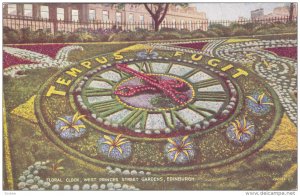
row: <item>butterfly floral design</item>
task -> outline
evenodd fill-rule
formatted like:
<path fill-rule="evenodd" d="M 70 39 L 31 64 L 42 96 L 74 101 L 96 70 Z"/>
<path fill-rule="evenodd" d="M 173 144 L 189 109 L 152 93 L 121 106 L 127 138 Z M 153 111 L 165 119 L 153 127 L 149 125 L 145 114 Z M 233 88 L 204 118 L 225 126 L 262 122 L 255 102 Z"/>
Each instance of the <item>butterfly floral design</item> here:
<path fill-rule="evenodd" d="M 3 70 L 4 77 L 5 76 L 10 76 L 14 78 L 20 77 L 25 75 L 19 74 L 23 71 L 39 68 L 57 67 L 59 68 L 69 66 L 73 64 L 72 62 L 68 61 L 68 57 L 70 52 L 74 50 L 83 50 L 83 47 L 79 46 L 66 46 L 60 49 L 57 53 L 55 57 L 56 58 L 53 58 L 47 55 L 32 51 L 29 50 L 12 47 L 4 46 L 3 51 L 18 58 L 28 61 L 33 62 L 33 64 L 19 64 L 8 67 Z"/>

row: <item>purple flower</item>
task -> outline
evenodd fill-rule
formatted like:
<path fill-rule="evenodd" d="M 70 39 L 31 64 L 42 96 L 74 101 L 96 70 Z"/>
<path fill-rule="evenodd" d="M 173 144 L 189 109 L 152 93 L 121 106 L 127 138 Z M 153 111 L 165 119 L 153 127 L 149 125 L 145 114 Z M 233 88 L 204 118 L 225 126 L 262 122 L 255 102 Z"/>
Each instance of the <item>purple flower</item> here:
<path fill-rule="evenodd" d="M 171 161 L 178 164 L 183 164 L 188 162 L 193 159 L 195 155 L 195 151 L 193 147 L 193 143 L 191 141 L 187 136 L 184 137 L 174 138 L 173 139 L 169 138 L 168 141 L 169 143 L 166 144 L 165 149 L 165 153 L 167 158 Z"/>
<path fill-rule="evenodd" d="M 82 121 L 80 119 L 84 117 L 84 115 L 79 115 L 78 111 L 74 116 L 66 116 L 62 118 L 60 116 L 56 122 L 55 129 L 56 132 L 59 133 L 60 137 L 64 139 L 70 139 L 77 138 L 81 136 L 86 132 L 86 128 Z"/>
<path fill-rule="evenodd" d="M 261 94 L 255 93 L 255 94 L 251 96 L 247 96 L 248 99 L 246 100 L 247 104 L 247 107 L 254 113 L 258 115 L 263 115 L 269 112 L 273 103 L 272 104 L 270 98 L 263 93 Z"/>
<path fill-rule="evenodd" d="M 146 49 L 146 51 L 143 51 L 139 52 L 136 54 L 138 58 L 143 59 L 157 57 L 158 55 L 158 53 L 153 51 L 153 49 Z"/>
<path fill-rule="evenodd" d="M 239 144 L 246 143 L 252 139 L 254 134 L 255 134 L 255 129 L 253 124 L 251 123 L 253 122 L 248 121 L 244 118 L 240 120 L 235 120 L 235 121 L 230 123 L 232 124 L 228 127 L 226 131 L 227 135 L 228 138 L 235 143 Z"/>
<path fill-rule="evenodd" d="M 109 136 L 105 135 L 98 140 L 98 146 L 99 152 L 110 158 L 117 160 L 123 160 L 128 158 L 131 154 L 131 142 L 129 141 L 125 138 L 121 138 L 122 136 L 122 134 L 120 134 L 116 136 Z"/>

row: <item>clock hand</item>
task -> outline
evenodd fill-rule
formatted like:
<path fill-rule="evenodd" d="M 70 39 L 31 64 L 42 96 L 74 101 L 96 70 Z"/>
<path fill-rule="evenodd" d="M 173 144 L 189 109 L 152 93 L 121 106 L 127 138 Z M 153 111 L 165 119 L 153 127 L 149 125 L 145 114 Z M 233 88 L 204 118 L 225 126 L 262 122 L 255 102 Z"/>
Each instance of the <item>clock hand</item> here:
<path fill-rule="evenodd" d="M 114 94 L 122 96 L 128 97 L 132 96 L 141 92 L 148 91 L 152 91 L 156 92 L 159 90 L 155 87 L 154 87 L 147 85 L 138 85 L 134 86 L 123 86 L 118 88 L 114 93 Z"/>
<path fill-rule="evenodd" d="M 118 64 L 117 66 L 120 70 L 133 75 L 141 79 L 146 82 L 153 87 L 155 87 L 160 90 L 164 92 L 164 94 L 172 99 L 176 102 L 180 104 L 184 104 L 188 99 L 187 95 L 176 90 L 176 88 L 180 88 L 186 86 L 183 82 L 175 80 L 172 80 L 160 81 L 156 79 L 155 78 L 139 72 L 128 67 L 127 64 Z M 138 92 L 141 92 L 140 88 L 141 89 L 154 90 L 153 88 L 149 88 L 140 86 L 136 88 L 135 92 L 131 93 L 124 93 L 129 96 L 131 96 Z M 126 90 L 127 91 L 133 89 L 126 87 L 128 88 L 119 89 L 114 93 L 116 94 L 123 93 L 122 91 L 117 91 L 120 90 Z"/>
<path fill-rule="evenodd" d="M 158 80 L 150 76 L 148 76 L 145 74 L 139 72 L 135 70 L 128 67 L 127 64 L 117 64 L 116 67 L 118 68 L 122 71 L 130 74 L 140 78 L 144 80 L 145 81 L 149 81 L 158 82 Z"/>
<path fill-rule="evenodd" d="M 149 76 L 145 74 L 139 72 L 128 67 L 127 64 L 118 64 L 117 67 L 118 68 L 122 71 L 129 73 L 138 77 L 142 79 L 147 82 L 148 81 L 152 81 L 157 83 L 166 84 L 172 86 L 174 88 L 181 88 L 185 86 L 185 83 L 181 81 L 175 80 L 168 80 L 160 81 L 153 77 L 154 76 Z"/>

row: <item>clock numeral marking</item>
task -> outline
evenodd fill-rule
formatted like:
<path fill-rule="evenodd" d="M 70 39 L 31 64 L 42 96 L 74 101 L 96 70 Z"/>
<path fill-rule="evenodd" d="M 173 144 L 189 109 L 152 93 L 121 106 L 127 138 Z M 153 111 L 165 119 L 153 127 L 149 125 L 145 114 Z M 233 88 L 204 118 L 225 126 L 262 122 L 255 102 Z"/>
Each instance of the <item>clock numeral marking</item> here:
<path fill-rule="evenodd" d="M 216 114 L 216 112 L 212 110 L 205 108 L 190 104 L 188 107 L 190 107 L 188 108 L 203 116 L 206 118 L 210 116 Z M 210 115 L 206 113 L 210 113 L 211 115 Z"/>
<path fill-rule="evenodd" d="M 173 63 L 170 63 L 165 71 L 165 73 L 169 73 L 173 65 Z"/>
<path fill-rule="evenodd" d="M 135 127 L 139 122 L 141 126 L 141 128 L 145 128 L 146 124 L 147 117 L 148 115 L 147 111 L 139 110 L 134 110 L 124 118 L 120 123 L 127 127 L 131 128 L 135 128 Z"/>
<path fill-rule="evenodd" d="M 214 79 L 208 79 L 206 80 L 200 81 L 196 83 L 194 83 L 194 85 L 197 89 L 199 88 L 203 88 L 212 86 L 220 84 L 220 82 L 218 80 Z"/>
<path fill-rule="evenodd" d="M 203 101 L 207 101 L 224 102 L 226 99 L 226 93 L 221 91 L 216 91 L 208 92 L 202 91 L 204 92 L 197 92 L 196 95 L 196 100 Z"/>
<path fill-rule="evenodd" d="M 99 75 L 98 75 L 94 77 L 93 76 L 93 80 L 106 82 L 111 85 L 113 86 L 116 85 L 116 82 L 112 81 L 113 80 L 109 80 L 104 78 Z"/>
<path fill-rule="evenodd" d="M 153 73 L 153 69 L 151 65 L 151 63 L 144 62 L 142 65 L 142 71 L 146 73 Z"/>
<path fill-rule="evenodd" d="M 143 64 L 141 63 L 134 63 L 134 66 L 135 64 L 138 68 L 140 72 L 142 69 Z"/>
<path fill-rule="evenodd" d="M 199 70 L 197 69 L 195 69 L 191 71 L 182 76 L 183 78 L 188 79 L 189 78 L 195 74 L 199 72 Z"/>
<path fill-rule="evenodd" d="M 174 129 L 175 127 L 175 122 L 174 119 L 175 121 L 174 117 L 173 119 L 171 114 L 171 119 L 169 118 L 168 117 L 166 113 L 167 112 L 162 112 L 162 113 L 165 123 L 169 128 Z"/>
<path fill-rule="evenodd" d="M 91 107 L 98 113 L 100 117 L 104 117 L 103 118 L 115 113 L 124 109 L 124 106 L 120 104 L 114 100 L 110 100 L 110 101 L 101 102 L 93 104 L 92 105 Z"/>
<path fill-rule="evenodd" d="M 127 78 L 131 77 L 131 75 L 122 71 L 118 69 L 114 69 L 114 71 L 118 73 L 119 75 L 120 73 L 121 78 Z"/>
<path fill-rule="evenodd" d="M 148 116 L 148 112 L 146 111 L 145 110 L 141 116 L 142 116 L 142 117 L 140 121 L 140 127 L 144 129 L 145 129 Z"/>
<path fill-rule="evenodd" d="M 107 96 L 112 95 L 112 91 L 111 89 L 95 88 L 90 88 L 92 87 L 85 89 L 85 92 L 86 96 L 90 97 L 93 96 Z"/>
<path fill-rule="evenodd" d="M 170 110 L 172 111 L 170 111 L 172 124 L 175 125 L 176 123 L 176 119 L 177 119 L 183 124 L 186 126 L 189 124 L 186 120 L 179 115 L 178 112 L 174 111 Z"/>

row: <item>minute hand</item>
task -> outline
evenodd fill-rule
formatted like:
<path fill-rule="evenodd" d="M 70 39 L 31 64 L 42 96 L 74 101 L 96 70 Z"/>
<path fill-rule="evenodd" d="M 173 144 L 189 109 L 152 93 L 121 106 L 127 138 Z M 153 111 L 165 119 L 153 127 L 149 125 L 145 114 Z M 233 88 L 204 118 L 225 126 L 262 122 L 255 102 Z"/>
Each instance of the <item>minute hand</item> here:
<path fill-rule="evenodd" d="M 180 104 L 184 104 L 188 99 L 187 95 L 178 91 L 172 87 L 169 83 L 162 81 L 157 80 L 150 76 L 148 76 L 139 72 L 128 67 L 127 64 L 118 64 L 117 67 L 118 68 L 123 71 L 127 73 L 131 74 L 145 81 L 149 84 L 164 92 L 164 94 L 172 99 L 176 102 Z"/>

